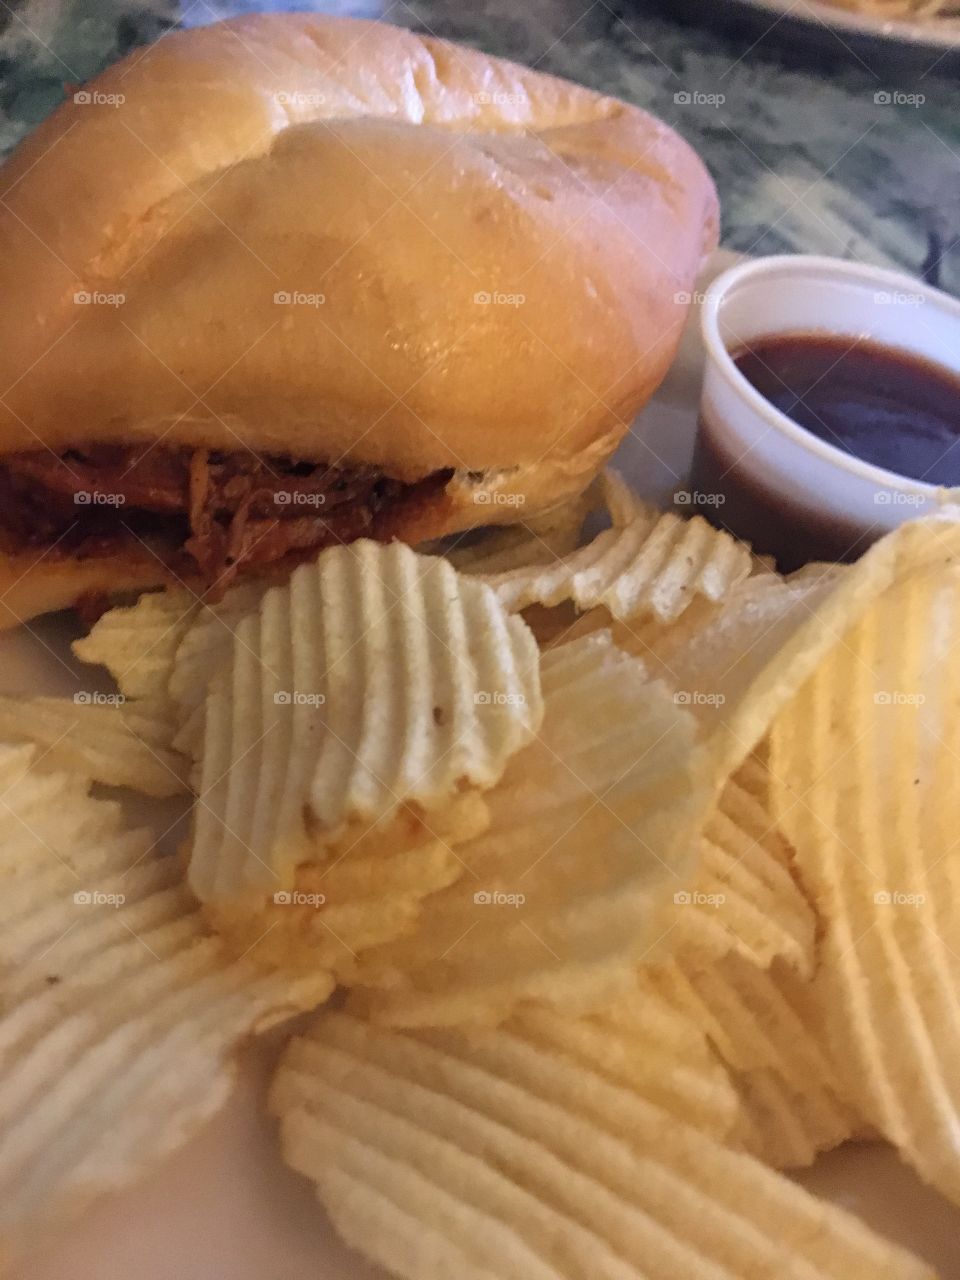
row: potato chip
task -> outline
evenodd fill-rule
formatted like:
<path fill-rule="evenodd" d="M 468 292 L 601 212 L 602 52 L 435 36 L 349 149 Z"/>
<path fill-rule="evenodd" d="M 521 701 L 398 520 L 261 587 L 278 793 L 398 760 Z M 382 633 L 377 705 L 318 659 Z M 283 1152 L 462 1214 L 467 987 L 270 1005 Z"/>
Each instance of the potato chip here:
<path fill-rule="evenodd" d="M 174 653 L 200 606 L 198 598 L 186 590 L 171 588 L 141 595 L 134 605 L 109 609 L 94 625 L 89 634 L 75 641 L 72 647 L 74 653 L 82 662 L 106 666 L 123 695 L 131 699 L 147 698 L 160 702 L 165 701 Z"/>
<path fill-rule="evenodd" d="M 516 611 L 536 603 L 553 606 L 570 599 L 583 611 L 602 605 L 618 620 L 651 615 L 666 623 L 679 618 L 691 602 L 702 597 L 716 602 L 751 573 L 750 549 L 696 515 L 688 521 L 670 513 L 638 516 L 628 524 L 601 532 L 594 540 L 553 566 L 519 569 L 485 578 L 507 608 Z"/>
<path fill-rule="evenodd" d="M 794 1089 L 777 1070 L 767 1069 L 731 1073 L 739 1098 L 739 1122 L 730 1139 L 732 1144 L 754 1156 L 769 1167 L 782 1170 L 808 1169 L 822 1153 L 835 1149 L 844 1142 L 870 1137 L 871 1133 L 848 1105 L 818 1082 L 811 1082 L 801 1092 Z"/>
<path fill-rule="evenodd" d="M 274 1081 L 270 1106 L 280 1118 L 285 1159 L 316 1184 L 318 1195 L 344 1239 L 396 1275 L 416 1280 L 461 1276 L 503 1280 L 667 1279 L 780 1280 L 787 1276 L 844 1280 L 932 1276 L 925 1264 L 885 1242 L 848 1214 L 814 1197 L 744 1154 L 733 1152 L 634 1090 L 617 1085 L 583 1062 L 528 1038 L 521 1023 L 473 1033 L 396 1034 L 342 1015 L 321 1016 L 289 1048 Z"/>
<path fill-rule="evenodd" d="M 257 939 L 257 962 L 297 968 L 327 967 L 335 974 L 350 972 L 361 951 L 411 934 L 418 921 L 423 898 L 454 883 L 466 870 L 455 845 L 480 834 L 490 824 L 486 804 L 477 792 L 467 791 L 429 818 L 407 806 L 386 829 L 362 830 L 347 837 L 338 853 L 297 867 L 293 887 L 264 897 L 254 904 L 208 904 L 206 915 L 236 951 L 242 953 Z"/>
<path fill-rule="evenodd" d="M 465 788 L 487 789 L 499 780 L 509 758 L 533 737 L 542 715 L 536 642 L 522 620 L 507 616 L 491 591 L 477 580 L 460 576 L 442 559 L 419 556 L 406 546 L 363 541 L 323 552 L 315 563 L 297 568 L 286 585 L 266 592 L 258 609 L 237 623 L 230 659 L 211 686 L 205 702 L 200 789 L 190 867 L 190 882 L 203 902 L 251 902 L 295 886 L 295 868 L 341 851 L 367 828 L 386 828 L 405 805 L 425 816 L 452 803 Z"/>
<path fill-rule="evenodd" d="M 323 972 L 300 976 L 264 974 L 250 959 L 231 962 L 219 941 L 208 934 L 175 859 L 156 856 L 147 832 L 125 830 L 118 804 L 92 799 L 78 775 L 36 772 L 33 747 L 0 747 L 0 1057 L 0 1250 L 6 1262 L 25 1253 L 102 1194 L 129 1185 L 191 1137 L 225 1102 L 232 1086 L 234 1052 L 245 1036 L 325 1000 L 332 982 Z"/>
<path fill-rule="evenodd" d="M 680 1120 L 723 1141 L 741 1126 L 741 1104 L 736 1090 L 698 1020 L 679 1007 L 669 991 L 664 991 L 647 970 L 641 970 L 632 986 L 622 996 L 589 1015 L 576 1017 L 543 1005 L 529 1004 L 513 1017 L 511 1026 L 522 1027 L 523 1037 L 545 1051 L 569 1057 L 613 1083 L 635 1091 Z"/>
<path fill-rule="evenodd" d="M 184 758 L 167 748 L 169 724 L 163 717 L 151 713 L 152 699 L 137 700 L 129 704 L 95 700 L 97 696 L 87 692 L 70 699 L 45 697 L 24 699 L 0 695 L 0 739 L 9 742 L 31 742 L 43 748 L 38 760 L 46 768 L 75 770 L 87 778 L 105 785 L 126 787 L 153 796 L 170 796 L 187 791 Z"/>
<path fill-rule="evenodd" d="M 770 790 L 775 813 L 796 847 L 799 869 L 825 920 L 815 989 L 818 1021 L 846 1090 L 866 1117 L 927 1180 L 960 1203 L 960 1025 L 957 996 L 960 985 L 960 865 L 955 853 L 960 781 L 956 760 L 960 745 L 960 674 L 955 659 L 956 636 L 960 631 L 960 570 L 956 567 L 960 525 L 937 519 L 906 527 L 896 539 L 912 555 L 905 568 L 881 554 L 890 585 L 875 594 L 775 721 L 770 734 Z"/>
<path fill-rule="evenodd" d="M 705 761 L 699 751 L 694 719 L 664 687 L 649 680 L 641 664 L 618 651 L 606 636 L 595 636 L 544 654 L 541 670 L 546 712 L 538 740 L 512 759 L 500 784 L 485 796 L 491 815 L 490 831 L 456 849 L 467 871 L 454 886 L 427 899 L 416 936 L 364 955 L 351 982 L 373 988 L 366 1001 L 378 1018 L 396 1025 L 450 1024 L 501 1019 L 520 998 L 557 998 L 567 1008 L 591 1007 L 611 992 L 632 986 L 636 961 L 655 944 L 661 931 L 655 908 L 687 880 L 695 860 L 695 836 L 711 798 Z"/>
<path fill-rule="evenodd" d="M 655 618 L 616 623 L 611 631 L 618 646 L 642 659 L 656 675 L 671 685 L 684 703 L 710 728 L 723 723 L 738 705 L 767 663 L 773 671 L 785 642 L 811 620 L 820 604 L 831 595 L 847 570 L 837 565 L 795 582 L 766 574 L 756 575 L 734 587 L 719 605 L 705 600 L 696 601 L 673 625 L 664 625 Z"/>
<path fill-rule="evenodd" d="M 728 783 L 707 820 L 700 843 L 701 864 L 690 887 L 678 890 L 660 911 L 660 924 L 677 959 L 688 972 L 707 967 L 730 953 L 737 953 L 763 969 L 779 958 L 807 977 L 813 973 L 817 916 L 791 873 L 792 852 L 762 800 L 750 791 L 755 766 L 751 760 Z"/>
<path fill-rule="evenodd" d="M 810 1164 L 819 1151 L 831 1148 L 863 1129 L 831 1058 L 819 1042 L 806 982 L 779 961 L 765 969 L 733 952 L 710 966 L 691 973 L 680 961 L 651 972 L 648 979 L 662 997 L 704 1032 L 729 1070 L 741 1096 L 740 1140 L 749 1150 L 782 1168 Z"/>

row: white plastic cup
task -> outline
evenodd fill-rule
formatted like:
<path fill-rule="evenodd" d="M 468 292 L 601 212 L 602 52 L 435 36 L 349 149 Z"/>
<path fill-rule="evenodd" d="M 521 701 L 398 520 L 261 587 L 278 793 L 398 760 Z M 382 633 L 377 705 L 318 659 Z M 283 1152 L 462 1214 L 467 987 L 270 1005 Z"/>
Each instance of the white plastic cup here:
<path fill-rule="evenodd" d="M 736 368 L 735 356 L 759 340 L 777 336 L 811 334 L 863 339 L 932 361 L 960 377 L 960 302 L 908 275 L 843 260 L 799 255 L 766 258 L 738 265 L 720 275 L 709 288 L 702 308 L 701 325 L 706 357 L 699 430 L 691 484 L 699 509 L 754 545 L 755 550 L 776 555 L 782 568 L 791 569 L 811 559 L 853 559 L 885 532 L 946 502 L 960 501 L 960 489 L 949 489 L 905 477 L 864 461 L 815 436 L 772 405 Z"/>

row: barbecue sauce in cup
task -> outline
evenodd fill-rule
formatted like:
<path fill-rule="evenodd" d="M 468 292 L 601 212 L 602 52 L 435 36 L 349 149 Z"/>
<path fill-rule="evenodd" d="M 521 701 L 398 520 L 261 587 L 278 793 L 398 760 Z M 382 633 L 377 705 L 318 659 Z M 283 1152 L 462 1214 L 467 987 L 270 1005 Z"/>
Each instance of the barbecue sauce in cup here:
<path fill-rule="evenodd" d="M 960 486 L 960 378 L 943 367 L 907 351 L 848 336 L 823 333 L 797 333 L 760 338 L 731 356 L 739 372 L 769 403 L 818 439 L 871 465 L 929 485 Z M 707 420 L 700 424 L 691 480 L 692 490 L 720 495 L 710 513 L 715 522 L 753 543 L 755 550 L 775 554 L 782 569 L 789 570 L 808 559 L 856 559 L 877 536 L 858 525 L 837 520 L 811 522 L 799 489 L 794 500 L 766 494 L 758 483 L 745 480 L 737 458 L 728 457 Z M 798 526 L 804 529 L 802 556 L 795 554 Z"/>
<path fill-rule="evenodd" d="M 871 464 L 903 476 L 941 486 L 960 486 L 960 379 L 942 367 L 913 354 L 874 343 L 834 335 L 812 334 L 777 336 L 760 341 L 733 358 L 742 375 L 779 410 L 819 438 Z"/>

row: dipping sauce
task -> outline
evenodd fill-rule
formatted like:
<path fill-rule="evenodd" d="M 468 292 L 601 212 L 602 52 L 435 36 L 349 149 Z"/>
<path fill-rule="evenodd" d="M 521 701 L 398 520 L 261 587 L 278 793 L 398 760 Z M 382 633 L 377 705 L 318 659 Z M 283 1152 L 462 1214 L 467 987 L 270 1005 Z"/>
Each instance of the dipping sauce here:
<path fill-rule="evenodd" d="M 755 552 L 774 556 L 780 571 L 786 573 L 798 569 L 811 560 L 855 561 L 883 532 L 882 528 L 865 529 L 853 522 L 825 517 L 799 486 L 792 496 L 774 493 L 752 479 L 743 465 L 742 455 L 728 453 L 719 442 L 708 421 L 701 417 L 689 483 L 689 491 L 694 501 L 701 500 L 694 510 L 717 526 L 750 543 Z"/>
<path fill-rule="evenodd" d="M 926 483 L 947 486 L 960 485 L 960 378 L 943 367 L 912 354 L 879 344 L 830 334 L 803 333 L 774 336 L 752 342 L 750 349 L 732 356 L 741 374 L 773 405 L 812 434 L 866 462 Z"/>

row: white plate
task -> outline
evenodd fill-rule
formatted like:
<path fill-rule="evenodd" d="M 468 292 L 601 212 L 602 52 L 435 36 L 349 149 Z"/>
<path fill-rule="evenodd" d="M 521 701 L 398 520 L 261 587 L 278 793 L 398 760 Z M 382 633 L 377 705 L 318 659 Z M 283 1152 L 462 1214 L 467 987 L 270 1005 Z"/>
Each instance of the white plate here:
<path fill-rule="evenodd" d="M 136 1187 L 105 1202 L 55 1242 L 38 1241 L 38 1254 L 10 1280 L 249 1280 L 385 1280 L 385 1275 L 339 1243 L 305 1181 L 282 1166 L 271 1123 L 263 1109 L 264 1087 L 281 1038 L 276 1034 L 247 1054 L 234 1097 L 228 1107 L 201 1135 Z M 849 1146 L 822 1159 L 802 1181 L 812 1189 L 866 1217 L 874 1226 L 925 1256 L 945 1280 L 960 1280 L 960 1212 L 920 1184 L 887 1147 Z M 680 484 L 692 449 L 702 354 L 694 324 L 689 331 L 672 373 L 616 459 L 648 496 L 664 497 Z M 74 629 L 64 620 L 48 620 L 36 628 L 37 639 L 24 632 L 0 637 L 0 669 L 4 691 L 66 694 L 79 687 L 78 666 L 70 658 L 68 644 Z M 720 253 L 713 264 L 714 273 L 736 259 Z"/>
<path fill-rule="evenodd" d="M 774 15 L 788 15 L 793 18 L 827 26 L 838 32 L 931 46 L 937 48 L 960 46 L 960 18 L 894 19 L 881 18 L 874 14 L 857 12 L 814 0 L 732 0 L 736 4 Z"/>
<path fill-rule="evenodd" d="M 840 8 L 821 0 L 710 0 L 705 7 L 704 0 L 671 0 L 670 11 L 695 23 L 710 23 L 726 32 L 735 18 L 744 29 L 745 52 L 766 43 L 820 70 L 825 59 L 846 61 L 851 67 L 894 78 L 892 82 L 901 86 L 935 69 L 942 74 L 960 69 L 960 18 L 888 19 Z"/>

